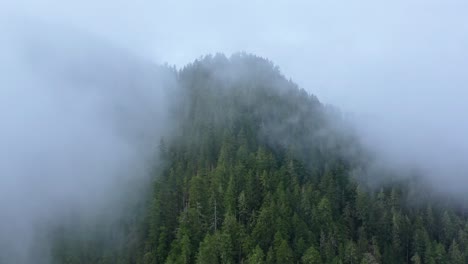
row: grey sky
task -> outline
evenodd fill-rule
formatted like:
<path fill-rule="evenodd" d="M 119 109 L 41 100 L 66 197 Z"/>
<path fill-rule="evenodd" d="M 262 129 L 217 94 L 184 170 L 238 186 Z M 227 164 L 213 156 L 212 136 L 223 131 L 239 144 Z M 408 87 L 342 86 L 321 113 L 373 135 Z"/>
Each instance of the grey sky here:
<path fill-rule="evenodd" d="M 154 1 L 144 0 L 126 1 L 122 0 L 100 1 L 19 0 L 9 6 L 20 14 L 58 23 L 71 25 L 94 33 L 155 60 L 181 66 L 204 54 L 218 52 L 230 53 L 242 50 L 267 57 L 279 65 L 285 74 L 291 77 L 301 86 L 318 95 L 323 101 L 336 104 L 353 110 L 376 105 L 380 107 L 401 102 L 401 94 L 406 93 L 405 101 L 413 101 L 413 97 L 420 97 L 424 104 L 431 103 L 427 97 L 437 93 L 437 100 L 451 100 L 460 97 L 465 79 L 464 69 L 467 63 L 468 23 L 466 16 L 468 5 L 467 1 L 401 1 L 243 1 Z"/>
<path fill-rule="evenodd" d="M 104 0 L 100 1 L 18 0 L 10 3 L 2 3 L 4 25 L 13 17 L 20 22 L 25 18 L 39 19 L 49 23 L 70 26 L 89 32 L 153 61 L 174 64 L 180 67 L 198 57 L 207 53 L 245 51 L 269 58 L 279 65 L 285 75 L 290 77 L 302 87 L 315 94 L 325 103 L 330 103 L 356 115 L 366 141 L 394 162 L 413 162 L 415 158 L 425 163 L 429 157 L 431 164 L 450 161 L 462 165 L 468 158 L 468 120 L 466 116 L 468 97 L 467 85 L 468 51 L 468 2 L 451 0 L 339 1 L 195 1 Z"/>
<path fill-rule="evenodd" d="M 417 166 L 425 168 L 430 179 L 443 190 L 465 193 L 468 185 L 468 72 L 468 2 L 447 0 L 339 1 L 212 1 L 88 0 L 74 1 L 52 0 L 17 0 L 0 2 L 0 52 L 2 62 L 0 76 L 0 115 L 4 120 L 0 140 L 2 147 L 12 144 L 8 151 L 0 151 L 0 163 L 8 160 L 8 168 L 21 169 L 25 151 L 32 155 L 30 146 L 37 150 L 51 149 L 50 162 L 66 158 L 61 155 L 62 146 L 68 146 L 72 153 L 83 153 L 85 145 L 68 144 L 74 139 L 77 124 L 69 121 L 68 117 L 56 113 L 67 106 L 71 116 L 84 119 L 87 126 L 77 138 L 94 147 L 97 155 L 110 144 L 117 154 L 112 156 L 108 167 L 100 167 L 107 175 L 118 168 L 112 165 L 128 159 L 135 147 L 101 122 L 106 122 L 108 115 L 95 116 L 82 107 L 87 104 L 94 110 L 100 111 L 128 99 L 125 94 L 107 100 L 101 95 L 78 94 L 78 101 L 70 99 L 74 92 L 64 97 L 53 90 L 58 80 L 44 77 L 36 68 L 24 67 L 24 45 L 35 44 L 38 36 L 47 37 L 46 50 L 36 49 L 37 53 L 57 55 L 56 51 L 66 53 L 65 60 L 51 61 L 55 69 L 83 60 L 78 69 L 95 66 L 96 61 L 103 63 L 96 69 L 106 69 L 114 66 L 113 52 L 107 53 L 109 47 L 89 47 L 89 42 L 75 43 L 77 32 L 83 32 L 151 61 L 174 64 L 180 67 L 202 55 L 218 52 L 230 53 L 244 51 L 266 57 L 277 64 L 285 75 L 319 98 L 322 102 L 333 104 L 347 112 L 353 113 L 365 143 L 371 146 L 387 162 L 396 166 Z M 47 199 L 73 195 L 85 195 L 93 190 L 83 193 L 66 192 L 77 185 L 72 181 L 64 185 L 65 189 L 52 191 Z M 32 43 L 16 39 L 23 29 L 36 34 Z M 43 140 L 40 133 L 55 133 L 59 136 L 52 146 Z M 14 190 L 15 179 L 3 177 L 3 189 Z M 52 25 L 64 29 L 50 32 L 42 27 L 31 28 L 39 20 L 41 25 Z M 122 76 L 112 69 L 102 78 L 107 82 L 112 82 L 112 76 Z M 50 126 L 34 123 L 40 117 L 49 120 Z M 39 210 L 45 209 L 34 205 L 34 201 L 28 201 L 23 204 Z M 64 127 L 53 124 L 63 119 L 69 123 Z M 61 101 L 63 99 L 74 101 L 76 108 Z M 130 106 L 131 114 L 138 115 L 140 110 Z M 91 177 L 101 171 L 92 169 L 87 175 Z M 93 155 L 84 160 L 94 165 Z M 15 139 L 24 139 L 24 143 L 11 142 Z M 38 134 L 27 134 L 34 130 Z M 24 193 L 12 193 L 19 196 Z"/>

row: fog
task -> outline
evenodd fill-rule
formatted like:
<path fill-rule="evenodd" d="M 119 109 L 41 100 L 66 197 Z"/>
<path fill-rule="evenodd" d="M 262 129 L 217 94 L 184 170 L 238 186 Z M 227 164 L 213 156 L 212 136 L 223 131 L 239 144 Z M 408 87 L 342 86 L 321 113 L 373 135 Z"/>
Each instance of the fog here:
<path fill-rule="evenodd" d="M 73 215 L 78 216 L 85 222 L 105 218 L 109 225 L 119 217 L 127 202 L 132 202 L 132 193 L 139 193 L 149 180 L 148 176 L 155 162 L 159 140 L 169 126 L 168 117 L 169 101 L 175 91 L 175 80 L 169 70 L 163 69 L 104 38 L 68 25 L 61 25 L 31 18 L 14 17 L 1 27 L 0 56 L 2 60 L 0 80 L 0 118 L 1 122 L 0 141 L 0 249 L 0 263 L 48 263 L 49 246 L 43 238 L 48 229 Z"/>
<path fill-rule="evenodd" d="M 466 195 L 468 183 L 468 145 L 466 137 L 468 133 L 467 103 L 468 99 L 466 70 L 468 66 L 468 19 L 465 14 L 468 9 L 468 3 L 461 1 L 393 1 L 386 3 L 375 1 L 348 2 L 344 1 L 251 1 L 242 4 L 230 2 L 219 5 L 213 1 L 179 4 L 160 4 L 158 8 L 175 11 L 162 18 L 170 22 L 168 27 L 157 27 L 156 37 L 164 40 L 164 53 L 155 53 L 157 58 L 181 65 L 202 54 L 220 51 L 228 53 L 243 50 L 269 58 L 277 64 L 285 75 L 292 78 L 299 86 L 316 95 L 323 103 L 335 105 L 350 116 L 363 142 L 375 155 L 375 159 L 395 170 L 419 169 L 437 190 L 458 195 Z"/>
<path fill-rule="evenodd" d="M 134 179 L 127 172 L 142 176 L 147 172 L 147 160 L 156 146 L 147 144 L 162 135 L 167 125 L 167 87 L 175 85 L 168 75 L 159 72 L 154 63 L 168 63 L 181 67 L 202 55 L 218 52 L 230 53 L 244 51 L 266 57 L 278 64 L 283 73 L 325 103 L 335 105 L 351 116 L 364 144 L 370 148 L 380 162 L 398 170 L 415 167 L 421 169 L 427 180 L 441 191 L 464 195 L 468 190 L 468 104 L 467 74 L 468 62 L 468 4 L 464 1 L 362 1 L 358 3 L 346 1 L 229 1 L 221 3 L 214 1 L 97 1 L 19 0 L 0 3 L 0 119 L 2 123 L 0 134 L 0 246 L 15 263 L 27 263 L 28 251 L 34 238 L 35 225 L 52 220 L 70 210 L 99 211 L 115 198 L 116 189 Z"/>

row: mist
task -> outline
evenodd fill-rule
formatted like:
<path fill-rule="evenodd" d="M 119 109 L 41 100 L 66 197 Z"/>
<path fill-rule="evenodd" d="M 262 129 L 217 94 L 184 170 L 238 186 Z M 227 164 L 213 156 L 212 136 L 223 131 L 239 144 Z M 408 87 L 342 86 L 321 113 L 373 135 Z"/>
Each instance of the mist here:
<path fill-rule="evenodd" d="M 59 25 L 33 18 L 11 18 L 8 25 L 2 25 L 0 52 L 2 60 L 0 80 L 0 117 L 2 121 L 0 137 L 0 210 L 2 217 L 0 221 L 0 263 L 49 263 L 48 255 L 50 250 L 48 240 L 44 238 L 48 229 L 60 224 L 74 215 L 79 217 L 84 224 L 105 219 L 109 225 L 119 220 L 126 203 L 131 203 L 135 193 L 140 193 L 149 182 L 149 175 L 157 160 L 158 143 L 169 127 L 168 116 L 169 102 L 175 91 L 175 80 L 172 72 L 138 56 L 108 39 L 77 28 L 72 25 Z"/>
<path fill-rule="evenodd" d="M 181 66 L 203 54 L 221 51 L 227 54 L 242 50 L 268 58 L 278 65 L 284 74 L 310 93 L 315 94 L 322 103 L 335 105 L 348 116 L 363 143 L 373 155 L 374 161 L 398 172 L 417 170 L 425 182 L 437 191 L 461 197 L 466 197 L 468 182 L 468 147 L 466 137 L 468 133 L 468 119 L 465 114 L 468 110 L 467 74 L 465 70 L 468 66 L 468 22 L 465 14 L 468 9 L 467 2 L 456 1 L 394 1 L 387 3 L 372 1 L 356 3 L 341 1 L 280 1 L 273 3 L 262 1 L 251 1 L 247 4 L 237 4 L 230 2 L 219 4 L 212 1 L 204 1 L 193 4 L 159 4 L 159 9 L 174 10 L 174 19 L 169 27 L 160 30 L 156 35 L 164 39 L 165 51 L 155 56 Z"/>
<path fill-rule="evenodd" d="M 3 257 L 15 263 L 31 263 L 34 242 L 38 226 L 55 221 L 74 209 L 92 216 L 119 199 L 119 191 L 131 182 L 138 185 L 145 181 L 158 139 L 172 126 L 167 111 L 176 85 L 172 75 L 154 64 L 166 62 L 181 67 L 202 55 L 219 52 L 230 53 L 244 51 L 267 57 L 280 67 L 283 73 L 325 103 L 337 106 L 349 116 L 363 143 L 375 156 L 379 163 L 397 171 L 405 171 L 414 168 L 421 170 L 422 177 L 437 190 L 465 197 L 468 190 L 468 117 L 467 69 L 468 65 L 468 5 L 461 1 L 395 1 L 391 3 L 361 2 L 359 7 L 344 1 L 281 1 L 273 3 L 267 1 L 227 2 L 220 4 L 214 1 L 183 2 L 122 1 L 65 1 L 50 0 L 36 1 L 20 0 L 13 3 L 0 3 L 0 55 L 2 59 L 0 79 L 0 118 L 2 122 L 0 134 L 0 247 L 6 249 Z"/>

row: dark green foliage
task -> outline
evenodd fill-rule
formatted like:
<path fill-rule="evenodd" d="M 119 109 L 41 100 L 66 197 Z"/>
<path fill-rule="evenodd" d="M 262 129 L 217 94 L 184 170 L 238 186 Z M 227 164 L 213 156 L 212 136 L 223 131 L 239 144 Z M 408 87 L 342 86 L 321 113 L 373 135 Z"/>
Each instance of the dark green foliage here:
<path fill-rule="evenodd" d="M 207 57 L 188 66 L 178 72 L 178 79 L 185 95 L 175 114 L 178 131 L 160 146 L 165 166 L 155 180 L 149 204 L 139 227 L 138 242 L 129 249 L 129 257 L 122 259 L 122 263 L 381 263 L 466 263 L 468 248 L 468 220 L 450 204 L 434 203 L 427 199 L 414 206 L 410 201 L 409 189 L 414 187 L 403 182 L 384 185 L 375 190 L 351 176 L 366 168 L 365 157 L 356 155 L 358 148 L 352 137 L 333 128 L 328 111 L 318 100 L 284 78 L 270 62 L 254 56 L 238 54 L 228 59 L 222 55 Z M 104 263 L 103 258 L 85 259 L 82 255 L 70 256 L 57 255 L 65 263 Z"/>

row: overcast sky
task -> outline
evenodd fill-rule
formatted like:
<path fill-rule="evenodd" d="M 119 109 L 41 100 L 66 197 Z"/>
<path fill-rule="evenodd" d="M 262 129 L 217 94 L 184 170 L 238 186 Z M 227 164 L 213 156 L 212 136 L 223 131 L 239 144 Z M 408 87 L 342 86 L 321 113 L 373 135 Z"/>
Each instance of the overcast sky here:
<path fill-rule="evenodd" d="M 237 51 L 244 51 L 266 57 L 278 65 L 285 75 L 293 79 L 301 87 L 318 96 L 322 102 L 336 105 L 344 111 L 354 113 L 367 144 L 372 145 L 391 161 L 399 163 L 416 162 L 436 172 L 438 179 L 449 177 L 465 180 L 468 169 L 468 90 L 468 2 L 447 0 L 339 1 L 190 1 L 108 0 L 99 1 L 18 0 L 2 3 L 2 25 L 14 20 L 18 23 L 40 20 L 51 24 L 77 28 L 90 33 L 156 62 L 166 62 L 180 67 L 204 54 L 219 52 L 230 54 Z M 457 172 L 448 172 L 447 168 L 456 168 Z"/>
<path fill-rule="evenodd" d="M 107 203 L 95 203 L 116 191 L 115 175 L 124 167 L 133 173 L 146 171 L 145 159 L 148 151 L 142 151 L 142 142 L 134 140 L 147 133 L 159 135 L 167 123 L 164 113 L 166 97 L 154 84 L 166 91 L 172 81 L 151 74 L 147 62 L 166 63 L 180 67 L 203 55 L 219 52 L 228 54 L 243 51 L 268 58 L 278 65 L 286 76 L 327 104 L 332 104 L 350 114 L 363 141 L 385 163 L 396 169 L 418 167 L 424 170 L 426 179 L 440 190 L 468 196 L 468 1 L 435 0 L 289 1 L 222 1 L 88 0 L 0 0 L 0 211 L 4 216 L 0 224 L 0 248 L 10 247 L 13 263 L 31 263 L 32 254 L 23 253 L 33 244 L 33 226 L 61 214 L 61 209 L 76 205 L 92 211 Z M 159 122 L 149 122 L 156 112 L 160 113 Z M 140 89 L 126 89 L 134 85 Z"/>
<path fill-rule="evenodd" d="M 318 95 L 325 103 L 333 103 L 350 110 L 366 110 L 368 106 L 393 107 L 398 103 L 404 107 L 416 97 L 426 106 L 432 104 L 434 100 L 448 100 L 454 103 L 466 98 L 465 92 L 468 40 L 468 1 L 366 1 L 175 1 L 125 0 L 101 1 L 18 0 L 9 5 L 21 15 L 74 26 L 110 40 L 156 61 L 182 66 L 204 54 L 219 52 L 230 53 L 238 51 L 251 52 L 271 59 L 290 77 L 302 87 Z"/>

